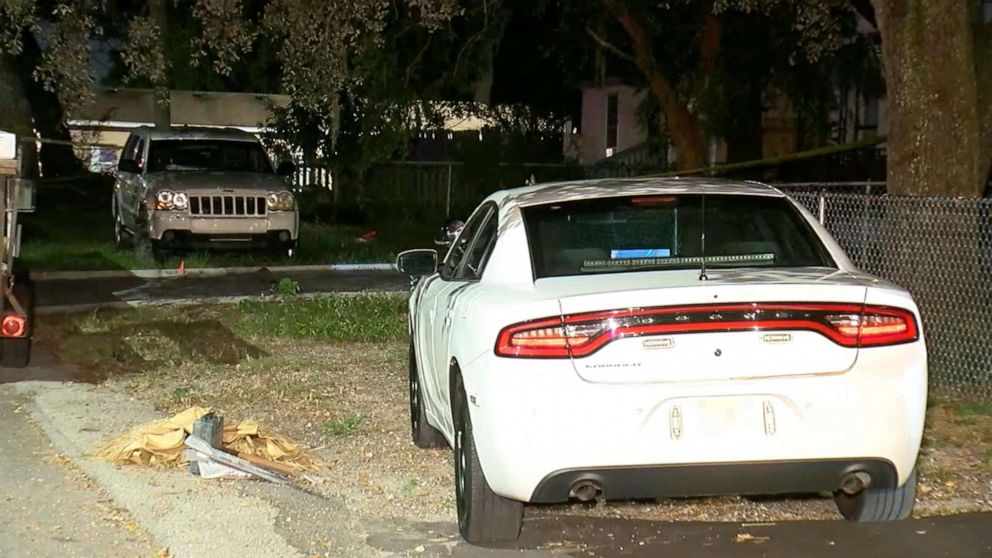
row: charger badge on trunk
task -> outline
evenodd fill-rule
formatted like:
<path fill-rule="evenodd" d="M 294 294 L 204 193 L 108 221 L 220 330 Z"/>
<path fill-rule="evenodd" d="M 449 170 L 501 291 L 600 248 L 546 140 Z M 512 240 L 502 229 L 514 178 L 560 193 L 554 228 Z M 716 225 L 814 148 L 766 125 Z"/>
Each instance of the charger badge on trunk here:
<path fill-rule="evenodd" d="M 674 347 L 674 340 L 669 337 L 664 337 L 660 338 L 654 337 L 656 338 L 649 338 L 642 341 L 642 348 L 651 350 L 660 349 L 668 349 Z"/>
<path fill-rule="evenodd" d="M 761 335 L 762 342 L 772 344 L 788 343 L 792 341 L 792 335 L 789 333 L 769 333 Z"/>

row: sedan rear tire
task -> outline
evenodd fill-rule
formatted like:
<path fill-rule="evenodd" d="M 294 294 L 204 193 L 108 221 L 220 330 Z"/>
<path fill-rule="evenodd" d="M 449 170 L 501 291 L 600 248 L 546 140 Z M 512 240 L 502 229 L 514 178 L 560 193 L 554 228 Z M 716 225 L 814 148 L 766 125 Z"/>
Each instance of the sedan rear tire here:
<path fill-rule="evenodd" d="M 840 512 L 847 520 L 858 522 L 869 522 L 902 520 L 909 517 L 914 507 L 917 481 L 917 475 L 914 469 L 906 483 L 899 487 L 894 488 L 884 487 L 869 487 L 855 494 L 850 495 L 838 490 L 834 498 Z"/>
<path fill-rule="evenodd" d="M 523 503 L 494 494 L 483 473 L 475 444 L 471 418 L 463 393 L 458 408 L 459 417 L 456 421 L 454 447 L 456 498 L 459 529 L 463 539 L 472 544 L 477 544 L 514 541 L 519 537 L 522 521 Z"/>
<path fill-rule="evenodd" d="M 425 410 L 425 405 L 414 346 L 411 340 L 409 351 L 409 389 L 410 405 L 411 433 L 414 444 L 419 448 L 425 449 L 443 447 L 446 443 L 441 433 L 428 423 Z"/>

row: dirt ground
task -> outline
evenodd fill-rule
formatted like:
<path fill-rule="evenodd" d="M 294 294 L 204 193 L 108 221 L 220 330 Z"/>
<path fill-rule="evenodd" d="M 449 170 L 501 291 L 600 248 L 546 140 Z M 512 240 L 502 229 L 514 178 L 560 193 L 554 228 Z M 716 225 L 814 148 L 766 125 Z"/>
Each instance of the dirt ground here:
<path fill-rule="evenodd" d="M 399 517 L 444 522 L 454 521 L 453 472 L 450 450 L 418 450 L 410 443 L 407 395 L 405 323 L 389 341 L 370 343 L 298 335 L 277 337 L 246 326 L 244 321 L 258 317 L 229 306 L 87 314 L 54 319 L 37 330 L 42 342 L 54 347 L 62 359 L 85 366 L 108 387 L 154 403 L 164 416 L 195 404 L 213 407 L 232 419 L 258 418 L 312 449 L 330 464 L 318 491 L 343 499 L 362 517 L 371 521 Z M 992 510 L 992 420 L 992 404 L 935 396 L 931 403 L 919 469 L 920 480 L 916 516 Z M 676 499 L 634 503 L 528 507 L 529 517 L 560 514 L 643 519 L 760 522 L 839 517 L 830 495 L 796 497 Z"/>

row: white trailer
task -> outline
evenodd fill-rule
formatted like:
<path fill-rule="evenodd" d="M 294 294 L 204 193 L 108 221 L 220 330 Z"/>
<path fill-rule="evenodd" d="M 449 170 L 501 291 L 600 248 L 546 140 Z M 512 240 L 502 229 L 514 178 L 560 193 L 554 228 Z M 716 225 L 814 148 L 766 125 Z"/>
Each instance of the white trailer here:
<path fill-rule="evenodd" d="M 25 270 L 15 268 L 20 248 L 21 229 L 18 223 L 18 216 L 21 212 L 34 211 L 34 182 L 29 178 L 32 174 L 25 163 L 22 139 L 12 133 L 0 131 L 0 296 L 0 365 L 7 367 L 24 367 L 29 363 L 33 328 L 33 289 Z"/>

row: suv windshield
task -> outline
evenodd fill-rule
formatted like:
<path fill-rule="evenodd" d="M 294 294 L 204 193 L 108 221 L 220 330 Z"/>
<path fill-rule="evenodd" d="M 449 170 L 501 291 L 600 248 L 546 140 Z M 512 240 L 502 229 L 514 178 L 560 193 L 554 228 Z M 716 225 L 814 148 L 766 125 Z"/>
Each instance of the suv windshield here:
<path fill-rule="evenodd" d="M 702 265 L 703 208 L 705 203 L 705 259 L 707 268 L 731 268 L 836 267 L 822 244 L 798 210 L 786 198 L 739 195 L 706 195 L 692 194 L 600 198 L 527 207 L 522 209 L 536 278 L 659 269 L 696 269 Z"/>
<path fill-rule="evenodd" d="M 151 142 L 149 150 L 149 163 L 148 170 L 152 172 L 175 171 L 214 171 L 272 173 L 271 165 L 261 145 L 255 142 L 231 140 L 156 140 Z"/>

